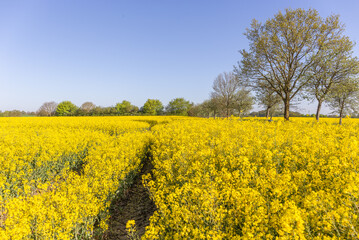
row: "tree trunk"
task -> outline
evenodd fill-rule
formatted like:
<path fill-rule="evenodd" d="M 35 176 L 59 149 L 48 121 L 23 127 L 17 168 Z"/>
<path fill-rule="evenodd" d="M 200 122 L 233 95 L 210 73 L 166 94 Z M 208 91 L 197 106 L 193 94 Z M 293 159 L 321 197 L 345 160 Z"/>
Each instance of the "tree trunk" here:
<path fill-rule="evenodd" d="M 286 98 L 284 101 L 284 119 L 288 121 L 289 119 L 289 108 L 290 102 L 289 98 Z"/>
<path fill-rule="evenodd" d="M 343 109 L 342 105 L 340 111 L 340 116 L 339 125 L 342 125 Z"/>
<path fill-rule="evenodd" d="M 266 118 L 268 121 L 270 111 L 270 107 L 267 107 L 266 112 Z"/>
<path fill-rule="evenodd" d="M 322 104 L 322 101 L 318 101 L 317 109 L 316 114 L 316 119 L 319 123 L 320 113 L 321 108 Z"/>

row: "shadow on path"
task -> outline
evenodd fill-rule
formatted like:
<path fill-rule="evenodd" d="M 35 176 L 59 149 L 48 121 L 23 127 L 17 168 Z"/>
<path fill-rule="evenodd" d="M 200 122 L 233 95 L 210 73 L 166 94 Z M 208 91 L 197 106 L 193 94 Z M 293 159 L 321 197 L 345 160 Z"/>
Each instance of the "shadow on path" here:
<path fill-rule="evenodd" d="M 146 174 L 151 173 L 153 166 L 150 159 L 150 156 L 147 154 L 146 158 L 142 162 L 142 168 L 139 174 L 135 178 L 132 185 L 123 193 L 121 197 L 116 197 L 111 204 L 110 211 L 109 228 L 105 234 L 104 239 L 109 240 L 123 240 L 128 239 L 126 229 L 126 224 L 128 220 L 135 220 L 138 236 L 142 236 L 145 232 L 145 227 L 149 225 L 149 219 L 153 214 L 156 209 L 155 203 L 151 200 L 147 189 L 143 186 L 142 181 L 142 176 Z"/>

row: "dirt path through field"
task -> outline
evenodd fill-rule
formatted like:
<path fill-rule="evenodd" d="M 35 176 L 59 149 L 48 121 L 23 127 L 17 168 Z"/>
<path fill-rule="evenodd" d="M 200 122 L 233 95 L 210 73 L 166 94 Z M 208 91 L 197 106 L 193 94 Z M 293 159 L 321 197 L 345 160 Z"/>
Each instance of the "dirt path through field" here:
<path fill-rule="evenodd" d="M 149 219 L 153 214 L 156 209 L 154 202 L 150 199 L 148 191 L 145 188 L 142 183 L 142 176 L 145 174 L 150 173 L 153 167 L 149 157 L 143 160 L 143 165 L 139 175 L 135 178 L 133 183 L 125 192 L 122 197 L 116 199 L 112 202 L 110 210 L 109 228 L 105 235 L 105 240 L 123 240 L 128 239 L 126 231 L 126 224 L 128 220 L 135 220 L 136 224 L 136 228 L 139 236 L 143 235 L 145 231 L 145 227 L 149 225 Z"/>

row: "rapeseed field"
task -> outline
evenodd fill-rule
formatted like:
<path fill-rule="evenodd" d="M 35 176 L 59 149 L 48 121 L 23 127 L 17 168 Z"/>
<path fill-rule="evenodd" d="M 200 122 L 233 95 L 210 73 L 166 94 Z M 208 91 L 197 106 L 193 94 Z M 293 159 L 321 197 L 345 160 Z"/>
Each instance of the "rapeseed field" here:
<path fill-rule="evenodd" d="M 152 174 L 141 176 L 157 209 L 151 218 L 142 239 L 358 239 L 359 223 L 358 219 L 359 209 L 359 119 L 344 119 L 343 125 L 337 125 L 337 119 L 322 119 L 320 123 L 311 118 L 294 118 L 290 121 L 275 119 L 271 122 L 258 118 L 205 119 L 184 117 L 52 117 L 46 118 L 0 118 L 0 239 L 91 239 L 105 233 L 108 225 L 110 204 L 130 175 L 138 174 L 142 160 L 148 150 L 153 167 Z M 135 226 L 135 222 L 131 220 L 131 226 Z"/>

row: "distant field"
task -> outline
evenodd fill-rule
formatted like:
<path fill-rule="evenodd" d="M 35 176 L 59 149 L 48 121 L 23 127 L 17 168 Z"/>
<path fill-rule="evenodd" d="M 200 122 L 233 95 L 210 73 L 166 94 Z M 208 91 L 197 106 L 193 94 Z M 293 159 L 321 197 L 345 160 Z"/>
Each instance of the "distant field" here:
<path fill-rule="evenodd" d="M 183 117 L 54 117 L 50 118 L 0 118 L 0 239 L 97 239 L 106 238 L 111 215 L 109 210 L 111 204 L 133 177 L 139 174 L 157 208 L 142 238 L 149 239 L 359 239 L 359 229 L 359 119 L 344 119 L 342 126 L 338 125 L 338 119 L 321 119 L 319 124 L 312 118 L 292 118 L 288 123 L 276 117 L 272 123 L 262 118 L 206 119 Z M 145 160 L 153 164 L 152 174 L 140 171 Z M 137 226 L 137 232 L 144 231 L 144 226 Z M 129 231 L 134 240 L 137 233 Z"/>

